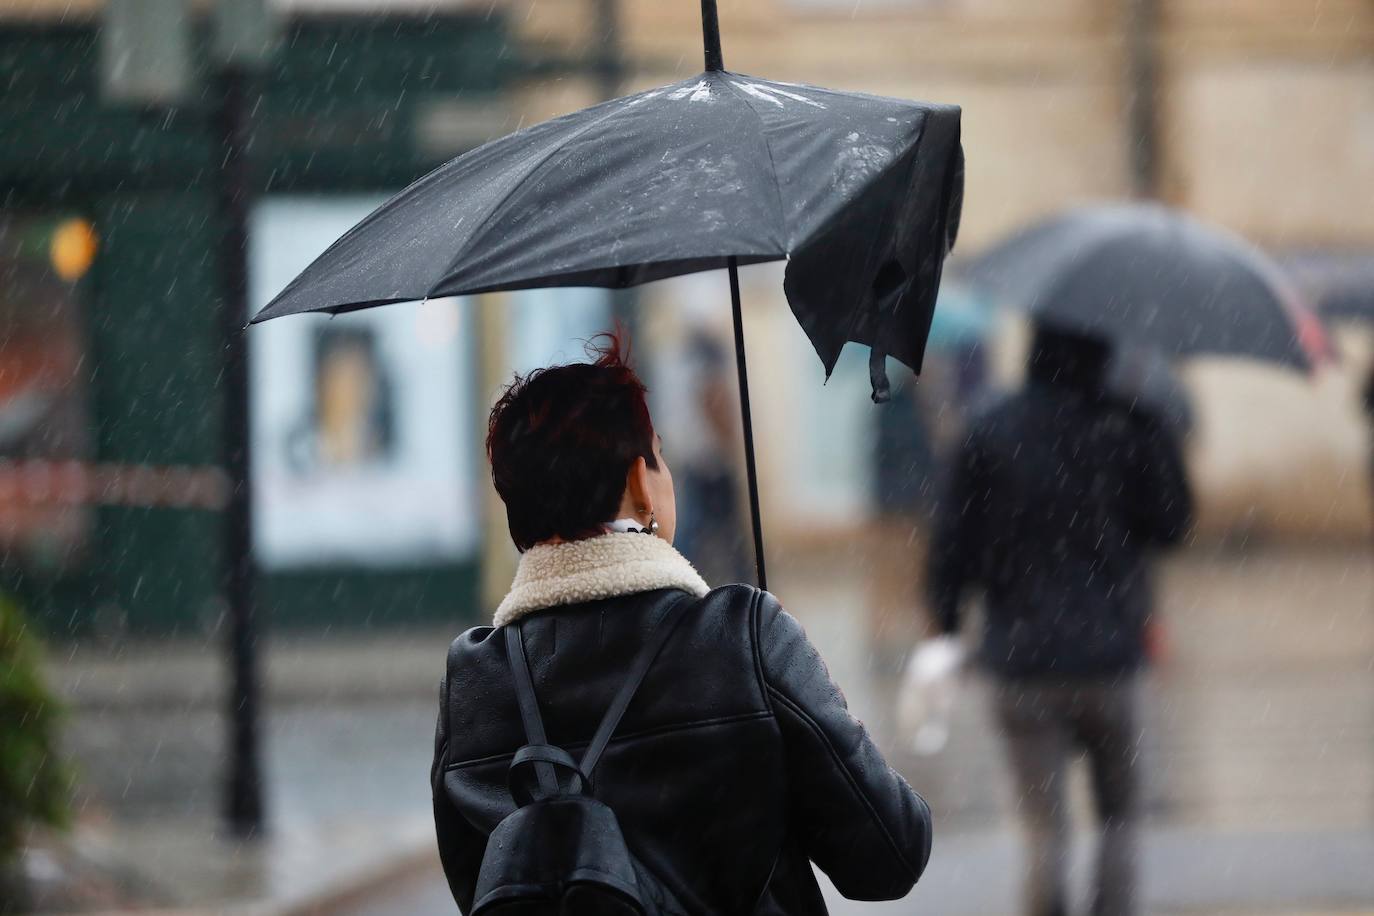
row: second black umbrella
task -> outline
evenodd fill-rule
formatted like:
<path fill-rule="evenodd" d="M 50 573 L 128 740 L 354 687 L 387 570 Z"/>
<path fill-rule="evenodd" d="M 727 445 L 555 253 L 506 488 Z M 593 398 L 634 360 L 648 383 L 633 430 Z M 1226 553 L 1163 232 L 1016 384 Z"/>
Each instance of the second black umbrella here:
<path fill-rule="evenodd" d="M 1152 348 L 1168 356 L 1203 353 L 1249 357 L 1309 371 L 1326 356 L 1327 343 L 1321 325 L 1269 259 L 1245 241 L 1158 205 L 1121 204 L 1077 209 L 1020 231 L 974 260 L 967 268 L 968 279 L 1008 304 L 1027 309 L 1044 323 L 1114 341 L 1120 345 Z"/>

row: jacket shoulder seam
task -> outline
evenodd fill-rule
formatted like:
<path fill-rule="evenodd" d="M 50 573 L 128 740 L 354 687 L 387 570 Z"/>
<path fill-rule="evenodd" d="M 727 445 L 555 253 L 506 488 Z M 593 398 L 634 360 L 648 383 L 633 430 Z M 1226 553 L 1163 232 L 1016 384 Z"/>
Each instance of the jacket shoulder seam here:
<path fill-rule="evenodd" d="M 808 712 L 780 691 L 770 686 L 769 693 L 801 719 L 818 738 L 829 754 L 835 764 L 844 775 L 854 794 L 859 798 L 869 814 L 871 820 L 891 848 L 896 858 L 917 880 L 922 872 L 914 867 L 880 817 L 872 801 L 862 789 L 854 776 L 820 726 Z"/>

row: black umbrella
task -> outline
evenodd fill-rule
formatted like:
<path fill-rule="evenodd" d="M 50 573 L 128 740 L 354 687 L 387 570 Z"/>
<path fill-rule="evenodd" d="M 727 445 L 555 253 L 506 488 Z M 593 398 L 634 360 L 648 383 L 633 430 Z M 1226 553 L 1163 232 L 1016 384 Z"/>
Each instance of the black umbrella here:
<path fill-rule="evenodd" d="M 830 373 L 847 340 L 871 346 L 875 400 L 885 395 L 884 352 L 919 371 L 943 263 L 956 234 L 963 192 L 958 108 L 757 79 L 723 70 L 714 0 L 702 0 L 707 71 L 691 79 L 600 104 L 493 141 L 438 168 L 389 200 L 337 241 L 258 314 L 253 322 L 304 312 L 338 313 L 395 302 L 545 286 L 625 287 L 680 274 L 729 268 L 757 568 L 761 586 L 765 578 L 736 265 L 788 259 L 784 287 L 789 304 Z"/>
<path fill-rule="evenodd" d="M 1009 304 L 1030 310 L 1040 321 L 1072 331 L 1104 337 L 1124 346 L 1147 346 L 1171 355 L 1210 353 L 1251 357 L 1309 371 L 1328 354 L 1323 328 L 1267 257 L 1244 241 L 1158 205 L 1122 204 L 1078 209 L 1021 231 L 975 259 L 966 269 L 969 280 Z"/>

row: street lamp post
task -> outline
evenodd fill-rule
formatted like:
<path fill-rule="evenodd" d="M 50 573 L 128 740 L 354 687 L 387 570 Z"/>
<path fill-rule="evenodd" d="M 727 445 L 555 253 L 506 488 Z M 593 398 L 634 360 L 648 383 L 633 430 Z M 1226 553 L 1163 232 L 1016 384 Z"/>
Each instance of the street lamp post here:
<path fill-rule="evenodd" d="M 256 572 L 252 554 L 252 497 L 250 452 L 248 350 L 244 330 L 248 317 L 247 227 L 252 189 L 248 149 L 252 134 L 248 101 L 256 71 L 268 64 L 273 44 L 272 24 L 264 0 L 220 0 L 215 9 L 216 110 L 214 124 L 224 151 L 216 187 L 222 234 L 220 252 L 221 283 L 220 318 L 223 365 L 223 445 L 225 469 L 232 487 L 224 517 L 225 591 L 230 621 L 227 650 L 230 675 L 227 716 L 229 723 L 229 762 L 223 813 L 231 833 L 248 838 L 261 832 L 265 818 L 259 729 L 261 680 L 259 658 L 261 631 L 256 594 Z"/>
<path fill-rule="evenodd" d="M 224 813 L 230 830 L 237 836 L 251 836 L 260 831 L 264 816 L 258 727 L 260 679 L 257 650 L 260 642 L 255 591 L 255 573 L 251 549 L 252 525 L 247 354 L 247 341 L 243 330 L 247 312 L 247 216 L 248 180 L 245 148 L 248 135 L 244 100 L 248 78 L 241 68 L 228 63 L 217 74 L 215 125 L 225 151 L 216 186 L 222 233 L 220 256 L 221 287 L 220 318 L 222 357 L 223 450 L 225 469 L 232 486 L 224 514 L 225 594 L 229 614 L 228 651 L 230 682 L 228 694 L 229 758 Z"/>

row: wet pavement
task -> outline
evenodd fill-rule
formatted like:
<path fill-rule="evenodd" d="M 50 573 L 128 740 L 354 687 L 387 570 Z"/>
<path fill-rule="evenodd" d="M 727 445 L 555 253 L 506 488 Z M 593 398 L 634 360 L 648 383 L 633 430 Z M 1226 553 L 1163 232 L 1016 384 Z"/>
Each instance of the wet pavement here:
<path fill-rule="evenodd" d="M 52 661 L 53 678 L 75 704 L 69 743 L 84 775 L 86 807 L 78 837 L 88 855 L 146 876 L 158 902 L 170 907 L 236 900 L 276 901 L 278 913 L 329 902 L 333 911 L 360 914 L 454 912 L 431 851 L 427 778 L 436 682 L 447 634 L 423 633 L 364 639 L 278 640 L 271 649 L 267 761 L 274 822 L 266 844 L 243 846 L 220 836 L 215 818 L 222 767 L 218 660 L 212 645 L 130 651 L 115 659 L 92 648 Z M 1146 898 L 1151 912 L 1374 912 L 1374 559 L 1364 545 L 1259 546 L 1246 549 L 1195 548 L 1165 564 L 1160 584 L 1164 660 L 1146 680 L 1150 711 L 1142 743 L 1149 823 L 1144 852 Z M 883 905 L 836 903 L 834 913 L 1013 913 L 1021 868 L 1012 797 L 981 677 L 970 677 L 957 702 L 949 746 L 932 757 L 909 752 L 893 732 L 891 648 L 901 637 L 870 640 L 865 552 L 779 554 L 772 562 L 776 590 L 807 627 L 855 709 L 937 813 L 937 841 L 928 874 L 908 900 Z M 1089 849 L 1083 829 L 1074 869 L 1081 888 Z M 1086 803 L 1085 774 L 1075 773 L 1074 801 Z"/>
<path fill-rule="evenodd" d="M 1144 870 L 1151 875 L 1168 874 L 1169 880 L 1149 880 L 1145 906 L 1150 913 L 1281 914 L 1365 914 L 1371 892 L 1370 862 L 1374 862 L 1374 839 L 1367 833 L 1342 833 L 1303 837 L 1301 844 L 1273 836 L 1219 836 L 1208 832 L 1166 829 L 1153 831 L 1144 848 Z M 1015 914 L 1021 855 L 1015 837 L 1006 831 L 980 832 L 940 836 L 925 877 L 905 900 L 886 903 L 860 903 L 844 900 L 828 884 L 824 887 L 832 916 L 923 914 Z M 352 916 L 399 916 L 403 914 L 445 914 L 457 912 L 441 875 L 433 871 L 339 910 Z M 1081 890 L 1087 879 L 1089 849 L 1080 843 L 1071 874 Z M 1080 892 L 1077 911 L 1087 912 Z M 1241 880 L 1249 883 L 1242 892 L 1235 887 Z"/>

